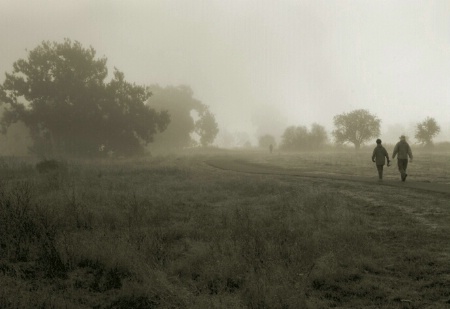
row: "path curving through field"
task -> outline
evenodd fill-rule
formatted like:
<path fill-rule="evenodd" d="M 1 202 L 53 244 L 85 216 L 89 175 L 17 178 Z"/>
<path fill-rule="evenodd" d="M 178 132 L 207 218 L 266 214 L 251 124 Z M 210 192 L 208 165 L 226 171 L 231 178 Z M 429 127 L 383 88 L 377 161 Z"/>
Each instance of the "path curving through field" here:
<path fill-rule="evenodd" d="M 444 194 L 450 196 L 450 185 L 440 183 L 424 182 L 419 182 L 412 179 L 402 183 L 400 180 L 390 180 L 390 179 L 379 182 L 373 178 L 332 173 L 320 172 L 308 172 L 295 169 L 288 169 L 267 164 L 260 164 L 247 161 L 242 159 L 230 158 L 213 158 L 204 162 L 209 166 L 223 170 L 252 174 L 261 174 L 283 176 L 291 176 L 309 178 L 344 181 L 348 181 L 378 185 L 401 187 L 415 190 L 433 192 Z"/>

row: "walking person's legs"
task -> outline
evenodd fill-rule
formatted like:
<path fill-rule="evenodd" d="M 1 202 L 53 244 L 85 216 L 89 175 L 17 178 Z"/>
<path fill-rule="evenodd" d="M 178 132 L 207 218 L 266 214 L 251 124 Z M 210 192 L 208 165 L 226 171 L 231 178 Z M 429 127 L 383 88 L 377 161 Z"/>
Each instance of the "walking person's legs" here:
<path fill-rule="evenodd" d="M 406 173 L 407 163 L 408 165 L 408 160 L 406 159 L 398 159 L 397 164 L 398 162 L 398 168 L 401 175 L 401 180 L 404 181 L 405 181 L 407 175 Z"/>
<path fill-rule="evenodd" d="M 377 165 L 377 169 L 379 178 L 379 180 L 381 180 L 383 176 L 383 165 Z"/>
<path fill-rule="evenodd" d="M 404 174 L 403 181 L 405 181 L 407 176 L 409 175 L 406 173 L 406 172 L 408 164 L 408 159 L 404 159 L 403 165 L 404 169 Z"/>

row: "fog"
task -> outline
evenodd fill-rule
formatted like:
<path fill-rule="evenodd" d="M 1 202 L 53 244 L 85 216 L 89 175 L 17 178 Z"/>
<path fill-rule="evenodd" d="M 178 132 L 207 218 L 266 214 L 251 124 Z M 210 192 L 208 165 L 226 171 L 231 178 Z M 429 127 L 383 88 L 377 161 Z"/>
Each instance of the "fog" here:
<path fill-rule="evenodd" d="M 414 125 L 428 116 L 436 119 L 442 130 L 435 140 L 450 140 L 450 1 L 433 1 L 313 0 L 309 1 L 237 0 L 228 1 L 192 0 L 158 0 L 144 1 L 80 0 L 73 1 L 43 0 L 0 0 L 0 70 L 3 82 L 4 72 L 10 72 L 14 61 L 27 56 L 26 49 L 31 50 L 44 40 L 59 41 L 68 38 L 94 48 L 99 56 L 107 56 L 110 72 L 114 66 L 124 72 L 127 79 L 137 84 L 169 86 L 190 85 L 196 99 L 209 106 L 219 124 L 220 131 L 216 143 L 227 139 L 227 135 L 246 136 L 254 143 L 260 135 L 267 133 L 279 136 L 287 126 L 321 124 L 330 132 L 333 128 L 333 116 L 356 109 L 367 109 L 381 119 L 381 138 L 389 142 L 395 142 L 401 133 L 414 137 Z"/>

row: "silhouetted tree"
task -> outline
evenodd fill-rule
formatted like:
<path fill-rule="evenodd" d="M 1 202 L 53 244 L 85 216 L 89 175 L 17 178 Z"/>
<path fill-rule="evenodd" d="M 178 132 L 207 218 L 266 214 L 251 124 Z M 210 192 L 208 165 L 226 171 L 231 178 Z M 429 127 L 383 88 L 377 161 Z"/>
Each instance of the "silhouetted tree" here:
<path fill-rule="evenodd" d="M 29 129 L 33 144 L 32 150 L 43 154 L 51 152 L 66 154 L 91 155 L 96 154 L 100 145 L 106 150 L 125 155 L 135 154 L 143 150 L 143 146 L 152 141 L 154 133 L 164 130 L 170 119 L 166 112 L 157 112 L 143 104 L 152 95 L 148 88 L 126 82 L 123 73 L 115 69 L 113 79 L 108 83 L 104 83 L 107 76 L 106 58 L 95 58 L 96 51 L 92 48 L 84 48 L 80 43 L 65 39 L 63 43 L 45 41 L 29 52 L 27 59 L 20 59 L 14 63 L 12 73 L 7 73 L 5 81 L 0 87 L 0 102 L 6 103 L 6 108 L 1 121 L 4 130 L 17 121 L 22 121 Z"/>
<path fill-rule="evenodd" d="M 415 137 L 420 143 L 428 147 L 432 146 L 433 144 L 433 139 L 440 131 L 440 127 L 437 123 L 434 118 L 427 117 L 423 122 L 417 124 L 416 130 Z"/>
<path fill-rule="evenodd" d="M 347 142 L 353 143 L 357 151 L 363 143 L 375 137 L 379 136 L 380 132 L 380 120 L 374 115 L 370 114 L 367 110 L 359 109 L 360 110 L 355 110 L 349 113 L 344 113 L 334 117 L 334 124 L 336 128 L 332 133 L 337 143 L 340 144 Z"/>
<path fill-rule="evenodd" d="M 270 149 L 269 148 L 271 144 L 274 149 L 276 146 L 276 142 L 275 137 L 269 134 L 264 134 L 266 135 L 261 136 L 258 141 L 259 148 L 268 149 Z"/>
<path fill-rule="evenodd" d="M 170 115 L 171 122 L 165 131 L 155 136 L 155 142 L 153 146 L 163 148 L 181 148 L 191 146 L 196 143 L 191 134 L 198 133 L 201 145 L 208 145 L 213 142 L 218 132 L 218 127 L 214 116 L 209 110 L 208 106 L 193 97 L 193 92 L 191 88 L 185 85 L 177 86 L 168 86 L 164 88 L 157 85 L 153 85 L 149 87 L 153 94 L 146 104 L 151 107 L 157 110 L 167 110 Z"/>

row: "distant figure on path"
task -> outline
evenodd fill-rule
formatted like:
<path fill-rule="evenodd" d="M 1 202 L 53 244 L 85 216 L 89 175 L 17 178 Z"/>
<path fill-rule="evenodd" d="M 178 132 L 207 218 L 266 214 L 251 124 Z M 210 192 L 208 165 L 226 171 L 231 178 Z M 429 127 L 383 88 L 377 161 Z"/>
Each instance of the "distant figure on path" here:
<path fill-rule="evenodd" d="M 408 143 L 406 142 L 406 138 L 403 134 L 400 138 L 400 141 L 396 144 L 394 149 L 392 158 L 394 159 L 398 153 L 398 169 L 401 175 L 401 180 L 404 182 L 406 179 L 407 175 L 406 171 L 408 164 L 408 156 L 410 159 L 412 163 L 413 157 L 412 152 L 410 147 Z"/>
<path fill-rule="evenodd" d="M 387 166 L 390 166 L 390 161 L 388 153 L 384 147 L 381 145 L 382 141 L 379 139 L 376 140 L 377 146 L 374 148 L 372 156 L 372 161 L 376 163 L 376 166 L 378 171 L 379 181 L 381 181 L 383 177 L 383 168 L 386 162 L 385 157 L 387 160 Z"/>
<path fill-rule="evenodd" d="M 273 146 L 274 145 L 270 144 L 269 149 L 270 153 L 274 152 L 273 151 Z"/>

